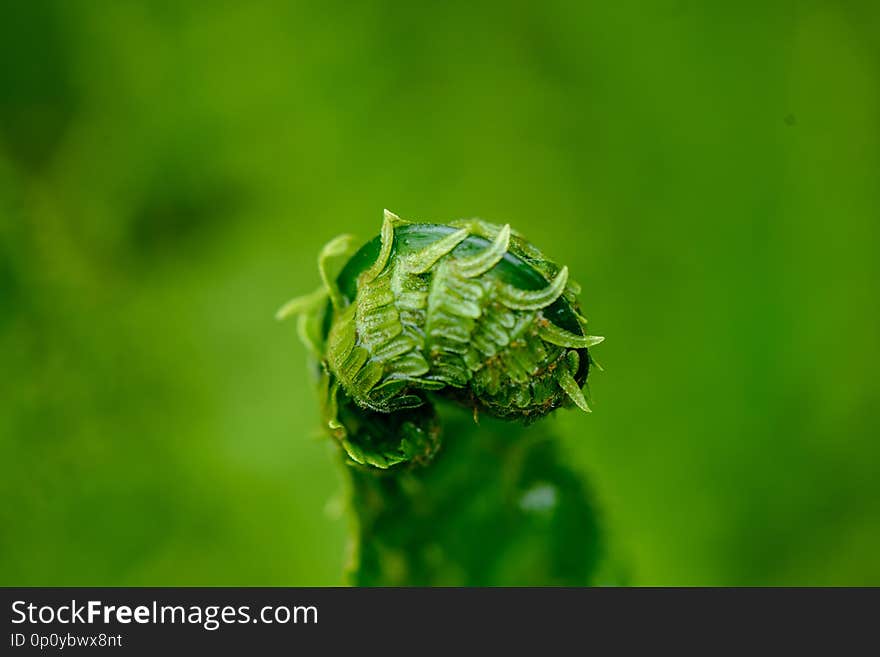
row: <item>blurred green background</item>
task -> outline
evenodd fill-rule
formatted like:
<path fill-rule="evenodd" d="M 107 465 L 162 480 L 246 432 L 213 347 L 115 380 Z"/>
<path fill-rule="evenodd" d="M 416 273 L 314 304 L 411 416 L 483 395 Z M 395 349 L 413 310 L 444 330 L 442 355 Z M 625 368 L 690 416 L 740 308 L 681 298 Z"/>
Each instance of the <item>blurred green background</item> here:
<path fill-rule="evenodd" d="M 293 326 L 271 319 L 279 304 L 318 285 L 315 256 L 326 240 L 341 232 L 376 235 L 385 206 L 408 218 L 443 220 L 474 215 L 512 225 L 573 272 L 594 332 L 608 337 L 594 353 L 607 371 L 593 378 L 594 414 L 560 413 L 555 423 L 567 454 L 588 479 L 602 509 L 606 535 L 633 585 L 880 584 L 879 343 L 880 331 L 880 6 L 875 2 L 442 2 L 31 2 L 3 2 L 0 30 L 0 585 L 321 585 L 342 583 L 347 525 L 333 510 L 342 480 L 333 447 L 318 431 L 317 404 Z"/>

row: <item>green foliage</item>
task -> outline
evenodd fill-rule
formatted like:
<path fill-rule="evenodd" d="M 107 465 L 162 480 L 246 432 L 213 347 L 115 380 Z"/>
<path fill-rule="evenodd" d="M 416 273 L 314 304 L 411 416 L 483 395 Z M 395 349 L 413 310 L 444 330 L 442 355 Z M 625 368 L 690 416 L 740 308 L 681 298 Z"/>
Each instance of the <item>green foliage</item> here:
<path fill-rule="evenodd" d="M 558 266 L 507 226 L 500 227 L 473 219 L 448 225 L 406 222 L 386 210 L 380 237 L 366 245 L 348 261 L 335 281 L 327 271 L 332 258 L 347 254 L 350 238 L 342 235 L 326 245 L 318 259 L 324 290 L 290 301 L 278 313 L 279 319 L 299 312 L 301 338 L 321 362 L 325 423 L 354 462 L 384 469 L 411 460 L 427 461 L 437 450 L 439 433 L 429 394 L 453 399 L 479 413 L 507 419 L 534 420 L 565 404 L 590 412 L 581 389 L 588 377 L 591 361 L 588 348 L 602 341 L 600 337 L 586 335 L 576 298 L 580 286 L 568 280 L 568 268 Z"/>
<path fill-rule="evenodd" d="M 580 287 L 568 280 L 568 269 L 556 265 L 511 229 L 473 220 L 444 225 L 406 222 L 386 211 L 380 237 L 353 254 L 335 280 L 328 272 L 331 259 L 348 254 L 351 238 L 342 235 L 324 246 L 318 260 L 324 288 L 286 303 L 276 317 L 299 314 L 300 336 L 318 360 L 326 427 L 342 446 L 351 467 L 353 509 L 357 519 L 358 549 L 353 581 L 362 585 L 586 584 L 590 582 L 599 549 L 595 517 L 576 474 L 561 461 L 546 431 L 493 423 L 477 425 L 478 415 L 530 422 L 566 404 L 590 412 L 581 389 L 588 377 L 591 359 L 588 348 L 603 340 L 586 334 L 576 297 Z M 434 403 L 437 397 L 458 402 L 438 413 Z"/>

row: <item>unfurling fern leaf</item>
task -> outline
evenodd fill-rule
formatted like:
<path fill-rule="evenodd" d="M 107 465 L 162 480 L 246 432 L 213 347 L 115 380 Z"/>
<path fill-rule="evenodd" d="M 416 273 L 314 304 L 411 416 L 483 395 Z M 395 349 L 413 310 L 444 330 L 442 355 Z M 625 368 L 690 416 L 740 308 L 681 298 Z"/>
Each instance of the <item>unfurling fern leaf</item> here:
<path fill-rule="evenodd" d="M 407 222 L 386 211 L 380 235 L 352 254 L 350 235 L 336 238 L 323 249 L 318 261 L 323 287 L 310 295 L 292 300 L 279 311 L 278 318 L 298 314 L 300 335 L 319 365 L 324 423 L 357 470 L 354 478 L 354 505 L 361 523 L 359 583 L 437 583 L 439 572 L 459 573 L 458 583 L 479 583 L 473 572 L 480 562 L 469 549 L 452 550 L 442 532 L 431 540 L 421 534 L 438 528 L 436 513 L 447 513 L 443 520 L 455 522 L 456 509 L 438 509 L 427 501 L 450 500 L 472 488 L 445 475 L 450 462 L 416 470 L 405 465 L 427 465 L 437 454 L 446 429 L 441 420 L 450 404 L 467 407 L 473 415 L 530 422 L 566 405 L 590 412 L 583 390 L 593 362 L 589 350 L 603 338 L 587 335 L 577 299 L 580 287 L 569 279 L 568 269 L 555 264 L 508 227 L 472 220 L 447 224 Z M 543 442 L 526 440 L 532 429 L 498 430 L 482 431 L 482 435 L 508 438 L 511 453 L 526 461 L 507 466 L 507 480 L 519 486 L 538 486 L 563 518 L 584 517 L 580 539 L 567 534 L 556 537 L 575 548 L 586 540 L 583 567 L 591 562 L 585 552 L 595 555 L 595 521 L 579 482 L 555 457 L 555 445 L 542 445 L 534 459 L 523 453 Z M 480 427 L 455 430 L 456 450 L 477 452 L 488 443 L 480 440 Z M 516 466 L 526 473 L 528 460 L 543 463 L 545 480 L 517 483 Z M 490 506 L 487 522 L 507 505 L 527 513 L 513 492 Z M 549 568 L 543 583 L 583 583 L 583 573 L 573 582 Z M 485 462 L 472 480 L 491 484 L 501 471 L 486 473 Z M 417 544 L 427 539 L 434 557 L 417 558 Z M 505 545 L 512 548 L 523 524 L 514 522 Z M 428 525 L 418 530 L 420 513 Z M 507 534 L 496 527 L 494 537 Z M 331 265 L 345 256 L 340 268 Z M 466 473 L 466 462 L 455 467 Z M 436 477 L 433 489 L 423 489 Z M 384 470 L 392 477 L 375 477 Z M 461 444 L 472 437 L 474 445 Z"/>

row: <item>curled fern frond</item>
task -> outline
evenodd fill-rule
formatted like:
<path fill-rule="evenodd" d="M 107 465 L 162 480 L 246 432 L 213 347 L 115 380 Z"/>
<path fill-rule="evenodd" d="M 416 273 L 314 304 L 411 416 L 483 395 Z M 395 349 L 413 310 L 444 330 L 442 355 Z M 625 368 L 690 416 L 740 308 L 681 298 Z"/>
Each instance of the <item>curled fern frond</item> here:
<path fill-rule="evenodd" d="M 569 268 L 556 265 L 509 227 L 476 220 L 459 221 L 448 224 L 407 222 L 386 210 L 380 234 L 351 255 L 335 278 L 329 274 L 328 261 L 350 253 L 351 236 L 336 238 L 325 247 L 319 260 L 323 289 L 287 303 L 278 316 L 300 315 L 300 335 L 321 363 L 325 424 L 353 462 L 382 469 L 409 462 L 424 463 L 431 459 L 440 445 L 441 427 L 431 399 L 443 397 L 493 417 L 531 421 L 565 405 L 590 410 L 583 392 L 592 362 L 588 349 L 602 341 L 601 337 L 586 335 L 576 296 L 581 287 L 569 279 Z"/>

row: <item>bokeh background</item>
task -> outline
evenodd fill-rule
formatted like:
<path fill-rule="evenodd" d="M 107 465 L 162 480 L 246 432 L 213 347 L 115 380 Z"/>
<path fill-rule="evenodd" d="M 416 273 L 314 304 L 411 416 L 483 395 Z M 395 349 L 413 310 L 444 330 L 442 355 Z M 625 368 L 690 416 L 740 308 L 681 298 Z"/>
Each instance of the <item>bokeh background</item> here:
<path fill-rule="evenodd" d="M 341 583 L 347 525 L 337 512 L 341 477 L 332 445 L 319 434 L 316 403 L 293 326 L 271 318 L 282 301 L 317 286 L 316 252 L 338 232 L 376 235 L 385 206 L 408 218 L 443 220 L 474 215 L 512 225 L 574 272 L 593 331 L 608 338 L 594 353 L 607 371 L 593 378 L 594 414 L 560 413 L 555 423 L 569 459 L 582 471 L 602 508 L 606 537 L 633 585 L 880 584 L 880 353 L 880 5 L 870 1 L 441 2 L 5 1 L 0 10 L 0 585 L 325 585 Z"/>

